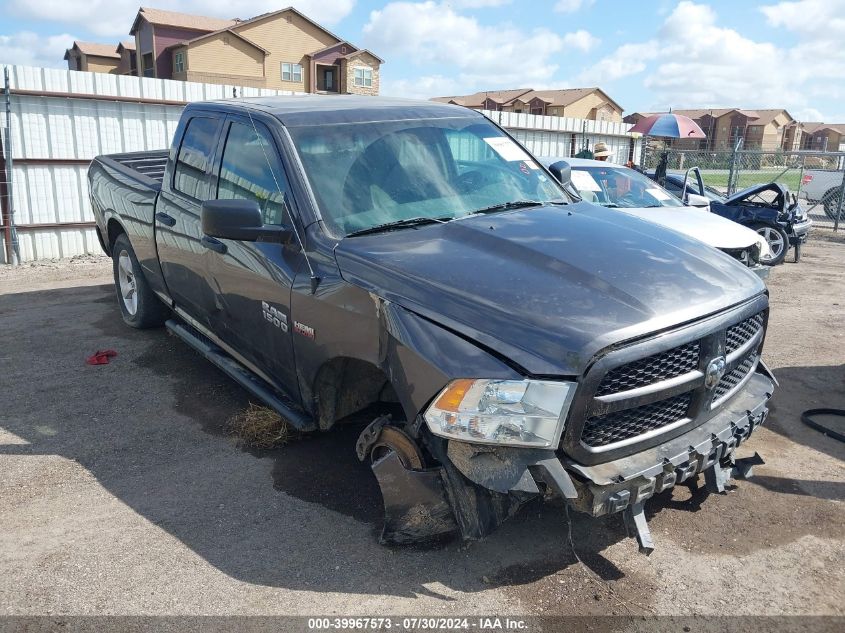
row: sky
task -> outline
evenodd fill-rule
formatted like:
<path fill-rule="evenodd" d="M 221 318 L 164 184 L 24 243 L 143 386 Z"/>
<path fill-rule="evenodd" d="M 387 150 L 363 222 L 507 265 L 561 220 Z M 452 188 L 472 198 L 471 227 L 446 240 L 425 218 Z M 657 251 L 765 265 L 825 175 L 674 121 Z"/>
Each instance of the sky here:
<path fill-rule="evenodd" d="M 150 6 L 226 18 L 245 18 L 292 5 L 346 40 L 373 51 L 387 62 L 381 68 L 382 95 L 422 98 L 470 93 L 486 89 L 600 87 L 628 112 L 682 108 L 740 107 L 749 109 L 785 107 L 799 121 L 845 122 L 845 0 L 636 0 L 433 0 L 415 1 L 347 0 L 170 0 L 166 3 L 149 0 Z M 0 62 L 66 68 L 62 56 L 74 39 L 116 43 L 127 36 L 140 0 L 0 0 Z"/>

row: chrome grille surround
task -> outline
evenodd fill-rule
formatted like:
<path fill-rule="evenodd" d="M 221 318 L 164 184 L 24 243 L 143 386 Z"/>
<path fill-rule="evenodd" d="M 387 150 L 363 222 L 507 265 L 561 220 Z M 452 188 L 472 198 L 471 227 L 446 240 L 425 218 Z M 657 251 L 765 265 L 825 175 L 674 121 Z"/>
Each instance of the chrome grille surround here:
<path fill-rule="evenodd" d="M 768 312 L 768 299 L 762 295 L 740 307 L 677 329 L 600 354 L 584 374 L 574 400 L 560 447 L 572 458 L 584 464 L 599 464 L 654 446 L 702 424 L 744 387 L 756 369 L 765 334 Z M 708 363 L 720 357 L 725 357 L 725 370 L 719 381 L 708 389 L 704 377 Z"/>

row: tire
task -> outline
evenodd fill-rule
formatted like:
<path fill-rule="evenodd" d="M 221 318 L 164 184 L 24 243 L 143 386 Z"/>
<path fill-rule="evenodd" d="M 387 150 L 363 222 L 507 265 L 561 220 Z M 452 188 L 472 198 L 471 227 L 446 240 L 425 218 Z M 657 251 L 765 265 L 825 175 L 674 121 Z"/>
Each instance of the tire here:
<path fill-rule="evenodd" d="M 783 262 L 789 249 L 789 241 L 788 236 L 784 229 L 780 226 L 762 223 L 756 223 L 751 226 L 755 231 L 766 239 L 772 252 L 772 257 L 768 259 L 761 258 L 760 263 L 770 266 L 774 266 Z"/>
<path fill-rule="evenodd" d="M 143 329 L 162 326 L 170 315 L 170 310 L 155 294 L 151 289 L 143 274 L 133 249 L 126 235 L 121 233 L 116 239 L 112 248 L 113 271 L 116 293 L 123 320 L 128 325 L 134 328 Z"/>
<path fill-rule="evenodd" d="M 821 199 L 825 213 L 831 220 L 835 220 L 838 209 L 839 199 L 839 188 L 827 190 Z M 845 208 L 843 211 L 843 217 L 845 217 Z"/>

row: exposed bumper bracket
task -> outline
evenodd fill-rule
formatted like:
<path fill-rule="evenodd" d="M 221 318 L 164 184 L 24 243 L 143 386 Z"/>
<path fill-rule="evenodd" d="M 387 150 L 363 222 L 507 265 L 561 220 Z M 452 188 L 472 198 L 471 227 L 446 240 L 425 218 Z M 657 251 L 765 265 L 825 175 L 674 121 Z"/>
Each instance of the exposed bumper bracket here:
<path fill-rule="evenodd" d="M 647 556 L 651 554 L 655 548 L 647 522 L 644 511 L 644 502 L 637 502 L 627 507 L 623 512 L 623 516 L 627 531 L 629 536 L 635 536 L 639 546 L 639 551 Z"/>
<path fill-rule="evenodd" d="M 756 451 L 753 456 L 745 458 L 737 459 L 732 459 L 731 477 L 739 479 L 747 479 L 753 476 L 753 466 L 766 464 L 765 463 L 761 456 Z"/>

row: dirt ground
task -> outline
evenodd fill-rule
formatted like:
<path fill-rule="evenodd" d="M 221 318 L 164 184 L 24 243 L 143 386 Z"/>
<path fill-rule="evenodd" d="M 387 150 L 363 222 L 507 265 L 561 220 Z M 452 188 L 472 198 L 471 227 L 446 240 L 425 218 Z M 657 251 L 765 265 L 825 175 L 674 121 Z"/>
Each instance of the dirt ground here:
<path fill-rule="evenodd" d="M 247 394 L 165 330 L 137 331 L 124 327 L 114 298 L 109 261 L 100 257 L 0 270 L 0 394 L 0 614 L 131 614 L 584 615 L 845 615 L 845 445 L 800 424 L 800 412 L 811 407 L 845 407 L 845 240 L 817 232 L 799 264 L 786 263 L 771 272 L 771 321 L 764 356 L 780 380 L 767 424 L 744 447 L 743 456 L 758 451 L 767 463 L 722 496 L 682 487 L 649 501 L 647 510 L 657 549 L 649 558 L 640 555 L 617 515 L 595 522 L 572 512 L 571 544 L 562 505 L 531 505 L 486 541 L 424 548 L 386 548 L 376 544 L 381 513 L 379 492 L 371 473 L 357 462 L 352 448 L 364 418 L 335 432 L 267 451 L 242 450 L 223 431 L 227 419 L 248 405 Z M 119 355 L 107 366 L 86 366 L 85 356 L 109 347 Z"/>

